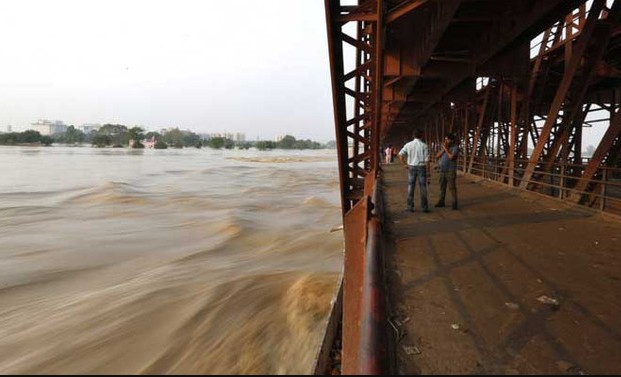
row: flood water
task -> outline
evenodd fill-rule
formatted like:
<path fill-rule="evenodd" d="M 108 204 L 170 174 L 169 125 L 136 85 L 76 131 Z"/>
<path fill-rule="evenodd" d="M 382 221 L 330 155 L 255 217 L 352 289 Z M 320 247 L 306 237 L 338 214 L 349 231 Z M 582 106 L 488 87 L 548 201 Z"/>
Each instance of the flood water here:
<path fill-rule="evenodd" d="M 343 232 L 331 230 L 341 225 L 336 151 L 257 151 L 196 149 L 156 150 L 100 149 L 88 147 L 0 147 L 0 373 L 5 374 L 289 374 L 310 373 L 342 267 Z"/>

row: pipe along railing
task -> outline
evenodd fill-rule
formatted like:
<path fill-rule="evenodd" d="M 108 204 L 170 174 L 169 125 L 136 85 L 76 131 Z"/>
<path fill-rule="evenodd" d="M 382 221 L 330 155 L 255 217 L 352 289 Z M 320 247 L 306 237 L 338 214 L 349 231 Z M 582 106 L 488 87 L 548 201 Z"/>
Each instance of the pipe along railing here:
<path fill-rule="evenodd" d="M 365 179 L 364 198 L 357 203 L 344 217 L 345 243 L 346 245 L 344 271 L 342 345 L 342 374 L 388 374 L 388 355 L 385 284 L 384 278 L 382 221 L 384 214 L 383 197 L 381 189 L 382 176 L 375 177 L 377 172 L 373 171 Z"/>
<path fill-rule="evenodd" d="M 366 375 L 390 374 L 388 326 L 386 311 L 386 295 L 384 275 L 384 240 L 382 227 L 384 215 L 384 208 L 381 177 L 373 170 L 365 179 L 363 197 L 343 216 L 343 225 L 345 240 L 345 253 L 342 283 L 337 297 L 334 301 L 330 318 L 341 318 L 341 373 L 347 375 L 361 374 Z M 334 353 L 334 346 L 338 331 L 329 319 L 323 343 L 319 351 L 315 366 L 315 374 L 328 374 L 328 355 Z"/>

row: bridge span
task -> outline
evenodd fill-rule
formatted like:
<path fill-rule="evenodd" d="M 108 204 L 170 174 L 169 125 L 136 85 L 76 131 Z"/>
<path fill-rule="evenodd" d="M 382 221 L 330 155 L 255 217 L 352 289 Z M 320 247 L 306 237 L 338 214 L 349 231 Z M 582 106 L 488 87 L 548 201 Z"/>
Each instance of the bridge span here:
<path fill-rule="evenodd" d="M 345 246 L 343 284 L 335 305 L 316 370 L 324 373 L 331 353 L 333 369 L 345 374 L 515 372 L 567 373 L 592 372 L 619 373 L 621 320 L 613 314 L 619 311 L 619 227 L 616 222 L 621 213 L 621 0 L 325 0 Z M 460 145 L 460 211 L 438 210 L 429 214 L 400 212 L 405 194 L 404 174 L 395 165 L 381 166 L 380 152 L 388 143 L 401 148 L 418 129 L 434 155 L 447 134 L 456 135 Z"/>

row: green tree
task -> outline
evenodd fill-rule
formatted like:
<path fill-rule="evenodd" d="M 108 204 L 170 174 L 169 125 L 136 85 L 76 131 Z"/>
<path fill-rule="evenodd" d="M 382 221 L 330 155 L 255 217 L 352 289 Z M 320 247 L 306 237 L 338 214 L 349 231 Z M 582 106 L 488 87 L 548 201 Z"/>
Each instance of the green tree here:
<path fill-rule="evenodd" d="M 56 141 L 67 144 L 73 144 L 82 143 L 86 137 L 84 133 L 80 130 L 76 129 L 73 125 L 70 125 L 64 133 L 56 137 Z"/>
<path fill-rule="evenodd" d="M 128 139 L 129 139 L 128 143 L 129 145 L 130 143 L 133 148 L 144 148 L 144 146 L 141 142 L 141 141 L 144 137 L 144 131 L 142 128 L 138 127 L 132 127 L 132 128 L 128 130 Z M 132 143 L 133 140 L 133 145 Z"/>
<path fill-rule="evenodd" d="M 225 139 L 221 137 L 213 137 L 208 140 L 207 141 L 207 146 L 214 149 L 221 149 L 225 144 Z"/>
<path fill-rule="evenodd" d="M 93 137 L 93 138 L 91 142 L 93 146 L 99 147 L 103 147 L 108 146 L 112 144 L 112 140 L 110 136 L 103 134 L 98 134 Z"/>
<path fill-rule="evenodd" d="M 55 141 L 49 136 L 41 136 L 40 142 L 45 146 L 49 146 Z"/>
<path fill-rule="evenodd" d="M 103 135 L 109 136 L 112 144 L 117 147 L 128 143 L 129 138 L 128 135 L 128 130 L 126 126 L 117 124 L 105 124 L 98 130 L 98 134 Z"/>
<path fill-rule="evenodd" d="M 185 131 L 184 133 L 183 131 L 183 142 L 184 146 L 189 147 L 195 146 L 199 143 L 201 143 L 201 137 L 197 134 L 193 132 L 189 131 Z"/>
<path fill-rule="evenodd" d="M 272 141 L 258 141 L 256 144 L 257 149 L 262 150 L 268 150 L 275 149 L 277 144 Z"/>
<path fill-rule="evenodd" d="M 165 142 L 161 140 L 159 140 L 155 143 L 154 148 L 155 149 L 166 149 L 168 148 L 168 144 Z"/>
<path fill-rule="evenodd" d="M 145 139 L 150 140 L 153 138 L 156 140 L 160 140 L 162 137 L 162 135 L 161 134 L 157 132 L 149 131 L 144 136 Z"/>
<path fill-rule="evenodd" d="M 283 149 L 293 149 L 295 146 L 296 142 L 296 138 L 290 135 L 286 135 L 277 143 L 277 147 Z"/>
<path fill-rule="evenodd" d="M 162 140 L 168 144 L 177 147 L 183 147 L 184 143 L 183 144 L 184 134 L 181 130 L 177 129 L 179 128 L 175 128 L 171 130 L 169 130 L 162 135 Z"/>
<path fill-rule="evenodd" d="M 233 140 L 226 138 L 224 140 L 224 145 L 225 149 L 233 149 L 235 146 L 235 142 Z"/>

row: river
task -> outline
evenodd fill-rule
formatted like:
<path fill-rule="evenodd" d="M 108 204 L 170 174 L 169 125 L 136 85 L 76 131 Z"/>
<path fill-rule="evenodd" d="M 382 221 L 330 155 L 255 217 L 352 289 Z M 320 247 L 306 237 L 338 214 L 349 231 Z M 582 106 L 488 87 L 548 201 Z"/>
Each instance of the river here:
<path fill-rule="evenodd" d="M 343 265 L 343 232 L 333 230 L 341 225 L 337 164 L 335 150 L 305 151 L 280 151 L 189 149 L 150 150 L 100 149 L 88 147 L 0 147 L 0 374 L 311 374 L 314 358 Z"/>

